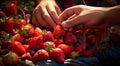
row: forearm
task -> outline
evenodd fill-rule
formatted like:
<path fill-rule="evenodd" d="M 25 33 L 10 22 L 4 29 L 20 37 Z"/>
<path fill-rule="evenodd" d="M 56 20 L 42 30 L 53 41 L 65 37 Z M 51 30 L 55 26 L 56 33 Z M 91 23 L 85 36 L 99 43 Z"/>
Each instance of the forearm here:
<path fill-rule="evenodd" d="M 42 1 L 42 0 L 36 0 L 36 4 L 39 4 L 40 3 L 40 1 Z M 51 0 L 51 1 L 55 1 L 55 0 Z M 44 1 L 44 0 L 43 0 Z"/>
<path fill-rule="evenodd" d="M 105 16 L 105 22 L 106 22 L 110 25 L 116 25 L 120 24 L 120 5 L 119 5 L 117 6 L 116 6 L 108 8 L 107 9 Z"/>

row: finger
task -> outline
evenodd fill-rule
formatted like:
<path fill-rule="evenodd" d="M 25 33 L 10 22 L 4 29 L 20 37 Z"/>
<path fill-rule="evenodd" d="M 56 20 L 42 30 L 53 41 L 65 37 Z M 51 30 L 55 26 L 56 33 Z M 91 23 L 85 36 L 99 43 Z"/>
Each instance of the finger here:
<path fill-rule="evenodd" d="M 60 21 L 64 21 L 65 20 L 74 14 L 74 13 L 73 9 L 67 8 L 69 9 L 64 10 L 60 15 L 59 18 Z"/>
<path fill-rule="evenodd" d="M 63 27 L 63 28 L 67 29 L 65 28 L 70 28 L 75 27 L 73 26 L 80 24 L 84 24 L 82 23 L 86 21 L 82 18 L 84 18 L 84 16 L 77 16 L 72 19 L 68 20 L 62 22 L 61 24 Z"/>
<path fill-rule="evenodd" d="M 41 15 L 41 11 L 38 9 L 36 12 L 36 19 L 41 26 L 44 27 L 49 27 L 49 26 L 45 21 Z"/>
<path fill-rule="evenodd" d="M 56 25 L 49 14 L 48 13 L 45 7 L 40 7 L 42 16 L 46 23 L 47 22 L 50 26 L 50 27 L 54 28 Z"/>
<path fill-rule="evenodd" d="M 61 13 L 61 8 L 60 10 L 59 6 L 56 5 L 55 8 L 57 12 L 58 15 L 62 14 Z"/>
<path fill-rule="evenodd" d="M 49 14 L 55 23 L 58 24 L 59 19 L 58 21 L 58 15 L 54 6 L 52 5 L 47 5 L 46 7 Z"/>

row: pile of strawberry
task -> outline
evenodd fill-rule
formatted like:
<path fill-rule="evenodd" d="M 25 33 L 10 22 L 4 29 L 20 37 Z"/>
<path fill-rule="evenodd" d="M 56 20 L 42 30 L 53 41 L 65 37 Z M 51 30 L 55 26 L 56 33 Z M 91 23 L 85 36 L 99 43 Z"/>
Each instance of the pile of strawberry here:
<path fill-rule="evenodd" d="M 60 26 L 62 25 L 57 25 L 52 31 L 48 30 L 42 29 L 33 25 L 24 18 L 23 18 L 25 15 L 24 16 L 20 14 L 19 13 L 17 0 L 12 0 L 12 1 L 5 5 L 0 12 L 0 66 L 6 65 L 9 66 L 15 66 L 19 61 L 19 59 L 25 59 L 30 60 L 36 63 L 37 62 L 48 60 L 52 60 L 58 63 L 64 63 L 65 59 L 69 59 L 69 58 L 73 59 L 82 55 L 82 56 L 87 57 L 92 56 L 94 52 L 95 51 L 90 48 L 95 46 L 100 43 L 102 39 L 103 41 L 103 35 L 106 34 L 106 31 L 99 29 L 82 29 L 71 31 L 66 31 Z M 120 41 L 119 37 L 113 35 L 113 37 L 111 37 L 112 38 L 114 37 L 116 39 L 112 39 L 112 41 L 116 42 Z M 26 14 L 30 14 L 30 12 L 24 10 L 22 11 Z"/>

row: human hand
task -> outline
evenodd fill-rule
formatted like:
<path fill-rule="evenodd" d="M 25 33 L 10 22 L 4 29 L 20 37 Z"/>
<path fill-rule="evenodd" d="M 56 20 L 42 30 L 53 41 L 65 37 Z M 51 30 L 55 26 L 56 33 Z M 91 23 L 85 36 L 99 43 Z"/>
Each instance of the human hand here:
<path fill-rule="evenodd" d="M 83 5 L 77 5 L 66 9 L 60 14 L 59 18 L 62 23 L 61 24 L 65 30 L 66 29 L 71 28 L 75 26 L 80 24 L 81 25 L 85 26 L 86 27 L 98 27 L 103 24 L 105 23 L 102 21 L 104 18 L 104 16 L 106 12 L 105 8 L 101 7 L 95 7 Z"/>
<path fill-rule="evenodd" d="M 61 12 L 60 8 L 58 6 L 55 1 L 56 0 L 41 0 L 37 6 L 36 7 L 34 11 L 33 10 L 32 21 L 33 24 L 42 28 L 43 27 L 47 29 L 49 28 L 50 30 L 52 28 L 53 29 L 56 25 L 57 24 L 60 22 L 58 18 L 58 16 Z"/>

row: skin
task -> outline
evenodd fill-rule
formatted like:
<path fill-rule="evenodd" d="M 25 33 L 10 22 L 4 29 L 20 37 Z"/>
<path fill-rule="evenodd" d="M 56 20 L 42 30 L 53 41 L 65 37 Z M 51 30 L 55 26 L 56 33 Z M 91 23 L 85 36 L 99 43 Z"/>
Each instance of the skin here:
<path fill-rule="evenodd" d="M 73 27 L 77 25 L 82 25 L 86 27 L 87 29 L 87 27 L 94 28 L 98 27 L 98 28 L 102 27 L 109 26 L 117 24 L 120 24 L 120 18 L 119 20 L 120 10 L 120 6 L 118 5 L 119 6 L 109 7 L 95 7 L 83 5 L 77 5 L 66 9 L 60 14 L 59 18 L 62 23 L 60 24 L 62 25 L 64 29 L 68 29 Z"/>
<path fill-rule="evenodd" d="M 59 17 L 58 16 L 61 12 L 60 8 L 58 6 L 55 1 L 56 0 L 37 0 L 38 5 L 36 7 L 33 12 L 32 17 L 33 15 L 32 20 L 32 22 L 33 24 L 42 28 L 44 28 L 49 29 L 47 28 L 52 29 L 58 24 L 59 24 L 60 20 L 59 22 Z"/>

